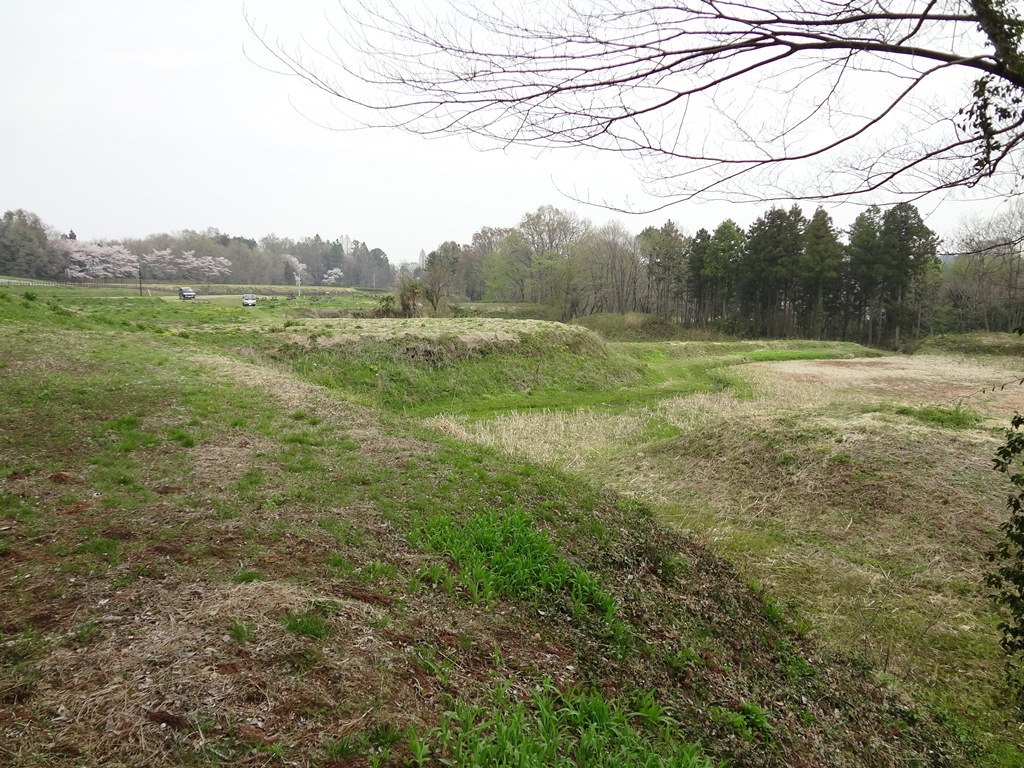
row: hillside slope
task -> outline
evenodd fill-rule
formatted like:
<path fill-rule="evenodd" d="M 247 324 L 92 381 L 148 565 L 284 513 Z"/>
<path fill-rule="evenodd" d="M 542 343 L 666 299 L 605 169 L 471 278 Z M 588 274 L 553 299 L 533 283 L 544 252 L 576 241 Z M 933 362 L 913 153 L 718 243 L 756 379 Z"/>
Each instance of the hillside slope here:
<path fill-rule="evenodd" d="M 268 364 L 255 365 L 163 331 L 72 328 L 48 322 L 57 313 L 27 301 L 3 316 L 0 410 L 0 702 L 0 758 L 7 765 L 360 765 L 593 764 L 788 766 L 969 765 L 953 739 L 905 698 L 803 637 L 775 601 L 708 550 L 657 525 L 647 508 L 603 492 L 569 475 L 437 436 Z"/>

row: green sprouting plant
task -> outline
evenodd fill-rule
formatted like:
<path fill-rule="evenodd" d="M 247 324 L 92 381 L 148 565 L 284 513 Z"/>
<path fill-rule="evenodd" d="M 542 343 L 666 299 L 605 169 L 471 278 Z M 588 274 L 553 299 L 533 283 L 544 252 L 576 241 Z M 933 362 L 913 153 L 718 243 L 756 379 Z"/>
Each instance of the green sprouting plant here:
<path fill-rule="evenodd" d="M 265 577 L 261 572 L 251 569 L 243 568 L 233 574 L 231 578 L 232 582 L 239 584 L 259 581 L 263 581 Z"/>
<path fill-rule="evenodd" d="M 385 749 L 390 747 L 402 739 L 402 732 L 390 722 L 384 722 L 376 725 L 367 733 L 366 738 L 367 744 L 371 747 L 381 749 Z"/>
<path fill-rule="evenodd" d="M 768 720 L 768 712 L 755 703 L 743 701 L 739 712 L 719 706 L 713 706 L 708 709 L 712 719 L 727 725 L 742 738 L 748 741 L 753 741 L 759 738 L 771 738 L 774 732 Z"/>
<path fill-rule="evenodd" d="M 704 661 L 702 657 L 692 648 L 687 646 L 682 646 L 666 657 L 666 662 L 676 675 L 684 677 L 691 670 L 703 665 Z"/>
<path fill-rule="evenodd" d="M 398 574 L 398 567 L 393 564 L 386 563 L 379 561 L 372 561 L 359 569 L 360 580 L 368 582 L 395 578 Z"/>
<path fill-rule="evenodd" d="M 797 651 L 783 638 L 777 638 L 777 644 L 776 657 L 779 661 L 783 671 L 790 679 L 797 679 L 803 677 L 810 677 L 816 675 L 817 671 L 813 665 Z"/>
<path fill-rule="evenodd" d="M 240 644 L 245 643 L 252 639 L 255 633 L 255 626 L 248 622 L 235 620 L 229 626 L 229 631 L 234 640 Z"/>
<path fill-rule="evenodd" d="M 632 717 L 637 718 L 650 730 L 655 732 L 660 728 L 673 726 L 675 721 L 665 708 L 658 702 L 653 691 L 648 691 L 638 698 L 634 706 Z"/>
<path fill-rule="evenodd" d="M 360 755 L 362 750 L 360 742 L 355 736 L 348 734 L 336 740 L 331 741 L 325 746 L 324 757 L 329 760 L 342 761 Z"/>
<path fill-rule="evenodd" d="M 746 740 L 753 740 L 753 735 L 750 730 L 743 715 L 741 713 L 716 705 L 709 708 L 709 713 L 712 719 L 727 726 L 733 731 Z"/>
<path fill-rule="evenodd" d="M 767 618 L 773 623 L 777 625 L 784 624 L 786 617 L 784 609 L 780 606 L 777 600 L 773 596 L 766 595 L 764 598 L 764 611 Z"/>
<path fill-rule="evenodd" d="M 323 651 L 317 648 L 307 647 L 292 651 L 284 655 L 280 658 L 280 662 L 285 669 L 291 673 L 299 675 L 304 674 L 315 667 L 320 663 L 323 658 Z"/>
<path fill-rule="evenodd" d="M 418 572 L 421 581 L 427 583 L 436 588 L 439 587 L 447 594 L 451 594 L 454 590 L 455 583 L 451 572 L 446 563 L 442 562 L 437 562 L 432 564 L 427 568 Z"/>
<path fill-rule="evenodd" d="M 411 725 L 407 732 L 407 744 L 413 760 L 416 766 L 424 766 L 430 758 L 431 751 L 429 743 L 417 733 Z"/>
<path fill-rule="evenodd" d="M 432 648 L 428 646 L 423 646 L 417 649 L 417 662 L 423 669 L 437 677 L 443 686 L 448 686 L 450 682 L 451 672 L 454 667 L 454 662 L 450 659 L 438 653 Z"/>
<path fill-rule="evenodd" d="M 96 636 L 100 627 L 99 621 L 91 620 L 82 624 L 73 631 L 73 636 L 78 646 L 83 646 L 88 645 L 91 640 Z"/>
<path fill-rule="evenodd" d="M 548 536 L 532 526 L 530 518 L 523 509 L 508 512 L 489 511 L 460 522 L 449 515 L 440 515 L 425 521 L 417 520 L 412 537 L 414 543 L 423 545 L 454 560 L 459 567 L 456 580 L 475 604 L 490 604 L 499 597 L 506 595 L 539 604 L 546 595 L 562 593 L 569 597 L 574 615 L 580 619 L 595 613 L 604 624 L 605 635 L 621 641 L 629 635 L 628 628 L 617 617 L 617 608 L 613 597 L 603 589 L 595 576 L 561 556 Z M 438 571 L 433 578 L 443 578 Z"/>
<path fill-rule="evenodd" d="M 755 703 L 744 701 L 741 706 L 743 716 L 749 729 L 756 734 L 765 738 L 770 738 L 773 734 L 773 729 L 768 720 L 768 712 Z"/>
<path fill-rule="evenodd" d="M 1005 536 L 988 555 L 988 560 L 996 565 L 986 576 L 986 584 L 994 590 L 994 599 L 1002 607 L 1005 618 L 999 625 L 1002 636 L 1000 643 L 1006 653 L 1012 656 L 1024 651 L 1024 467 L 1020 458 L 1024 452 L 1024 415 L 1016 413 L 1005 436 L 1005 442 L 997 449 L 993 468 L 1009 477 L 1011 488 L 1006 502 L 1011 517 L 999 527 Z"/>
<path fill-rule="evenodd" d="M 426 760 L 427 748 L 438 763 L 445 765 L 486 765 L 509 764 L 508 757 L 514 755 L 516 765 L 526 768 L 566 768 L 585 765 L 595 768 L 629 765 L 682 768 L 714 768 L 714 761 L 701 753 L 698 746 L 679 740 L 676 720 L 657 702 L 653 692 L 640 696 L 631 707 L 620 701 L 607 699 L 597 691 L 574 689 L 559 690 L 548 680 L 533 693 L 532 701 L 523 701 L 510 693 L 507 684 L 494 690 L 490 706 L 476 706 L 456 701 L 453 708 L 443 714 L 439 726 L 416 738 L 417 752 Z"/>
<path fill-rule="evenodd" d="M 331 629 L 321 612 L 314 609 L 299 613 L 289 612 L 283 616 L 281 622 L 286 629 L 297 635 L 318 639 L 323 639 L 330 634 Z"/>
<path fill-rule="evenodd" d="M 328 554 L 327 561 L 328 566 L 336 577 L 343 578 L 356 576 L 357 571 L 356 566 L 343 554 L 339 552 L 333 552 Z"/>

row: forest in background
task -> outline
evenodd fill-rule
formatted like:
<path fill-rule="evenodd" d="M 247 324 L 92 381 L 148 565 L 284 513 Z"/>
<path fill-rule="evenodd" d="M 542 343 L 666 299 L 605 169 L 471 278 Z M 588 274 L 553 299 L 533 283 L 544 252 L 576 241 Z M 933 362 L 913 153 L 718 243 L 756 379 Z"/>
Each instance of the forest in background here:
<path fill-rule="evenodd" d="M 317 235 L 296 241 L 271 234 L 259 239 L 225 234 L 216 229 L 155 234 L 144 238 L 93 242 L 80 241 L 73 231 L 64 234 L 45 224 L 36 214 L 20 210 L 7 211 L 0 222 L 0 274 L 37 279 L 87 281 L 138 279 L 140 270 L 142 279 L 244 285 L 292 285 L 298 277 L 302 285 L 335 284 L 366 288 L 391 288 L 397 270 L 383 250 L 344 236 L 328 242 Z"/>
<path fill-rule="evenodd" d="M 911 203 L 886 208 L 868 207 L 847 230 L 839 230 L 823 207 L 807 217 L 799 206 L 770 208 L 746 229 L 729 219 L 690 235 L 671 220 L 635 235 L 617 222 L 600 225 L 549 205 L 524 215 L 516 227 L 481 227 L 468 244 L 446 241 L 414 263 L 394 265 L 383 250 L 347 237 L 325 240 L 318 235 L 298 240 L 269 235 L 257 240 L 212 230 L 156 234 L 142 239 L 90 243 L 48 227 L 34 213 L 7 210 L 0 225 L 0 274 L 40 279 L 88 281 L 138 279 L 221 284 L 337 285 L 395 291 L 405 312 L 444 315 L 461 301 L 522 302 L 545 306 L 553 317 L 566 320 L 599 313 L 645 313 L 676 323 L 746 337 L 841 339 L 894 348 L 931 333 L 1014 329 L 1024 321 L 1024 278 L 1020 245 L 1024 237 L 1024 209 L 1017 207 L 991 218 L 963 223 L 950 243 L 942 244 Z"/>

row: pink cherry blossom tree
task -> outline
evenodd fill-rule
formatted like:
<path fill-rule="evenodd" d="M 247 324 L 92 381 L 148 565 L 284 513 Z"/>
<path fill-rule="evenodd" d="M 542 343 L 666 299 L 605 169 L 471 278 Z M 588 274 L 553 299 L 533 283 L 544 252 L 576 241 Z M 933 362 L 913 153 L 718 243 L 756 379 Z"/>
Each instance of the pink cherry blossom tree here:
<path fill-rule="evenodd" d="M 217 257 L 205 255 L 197 255 L 193 249 L 182 253 L 176 259 L 176 266 L 182 278 L 192 278 L 208 282 L 218 277 L 230 275 L 231 271 L 231 264 L 229 260 L 223 257 Z"/>
<path fill-rule="evenodd" d="M 135 277 L 138 273 L 138 258 L 125 247 L 118 244 L 107 244 L 70 239 L 60 239 L 52 243 L 66 255 L 68 262 L 66 273 L 69 278 L 79 280 L 103 280 Z"/>
<path fill-rule="evenodd" d="M 282 257 L 286 264 L 291 268 L 298 291 L 298 295 L 301 296 L 301 286 L 303 277 L 308 276 L 308 271 L 306 265 L 298 260 L 298 258 L 290 254 L 284 254 Z"/>
<path fill-rule="evenodd" d="M 154 250 L 137 256 L 122 244 L 108 244 L 63 238 L 52 242 L 54 246 L 66 255 L 68 263 L 66 272 L 69 278 L 79 280 L 101 280 L 121 278 L 146 278 L 158 280 L 199 280 L 208 282 L 231 274 L 231 262 L 223 257 L 197 255 L 193 249 L 176 254 L 170 249 Z"/>

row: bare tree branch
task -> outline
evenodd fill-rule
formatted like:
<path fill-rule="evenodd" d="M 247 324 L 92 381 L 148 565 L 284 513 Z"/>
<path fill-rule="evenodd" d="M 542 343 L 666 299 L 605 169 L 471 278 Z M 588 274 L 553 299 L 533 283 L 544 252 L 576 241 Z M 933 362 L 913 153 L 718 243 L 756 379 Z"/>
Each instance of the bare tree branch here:
<path fill-rule="evenodd" d="M 317 47 L 304 41 L 295 49 L 270 40 L 249 20 L 254 35 L 275 66 L 337 99 L 357 126 L 398 128 L 421 135 L 463 134 L 480 138 L 489 146 L 589 147 L 633 156 L 647 191 L 669 203 L 715 195 L 735 199 L 840 199 L 876 192 L 910 200 L 934 191 L 981 185 L 1005 194 L 1017 190 L 1024 119 L 1024 61 L 1019 50 L 1023 23 L 1008 0 L 851 0 L 844 2 L 761 0 L 755 4 L 701 0 L 673 5 L 637 0 L 567 0 L 563 3 L 484 7 L 454 0 L 446 15 L 432 17 L 400 9 L 395 1 L 366 2 L 339 8 L 340 19 L 327 25 L 326 44 Z"/>

